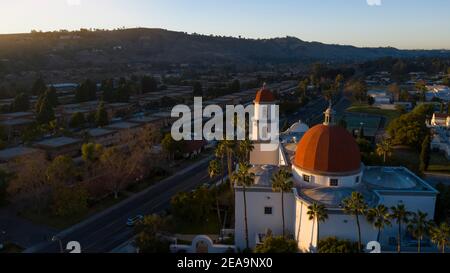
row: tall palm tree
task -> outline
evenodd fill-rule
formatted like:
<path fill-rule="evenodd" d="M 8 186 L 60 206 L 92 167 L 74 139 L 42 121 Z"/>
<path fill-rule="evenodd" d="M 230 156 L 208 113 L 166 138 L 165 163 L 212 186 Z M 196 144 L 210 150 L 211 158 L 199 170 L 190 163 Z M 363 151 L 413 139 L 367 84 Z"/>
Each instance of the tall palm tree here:
<path fill-rule="evenodd" d="M 221 171 L 222 182 L 223 184 L 224 174 L 225 176 L 224 165 L 225 167 L 224 160 L 226 155 L 225 146 L 223 142 L 219 142 L 216 148 L 215 153 L 216 158 L 220 159 Z"/>
<path fill-rule="evenodd" d="M 209 165 L 208 168 L 208 172 L 211 179 L 218 177 L 220 174 L 220 168 L 221 170 L 220 162 L 216 160 L 212 160 Z M 222 223 L 220 214 L 219 199 L 219 193 L 216 187 L 215 191 L 216 195 L 216 207 L 217 213 L 220 229 L 222 228 Z"/>
<path fill-rule="evenodd" d="M 228 173 L 230 180 L 231 193 L 232 192 L 234 192 L 233 184 L 232 182 L 233 166 L 234 158 L 236 147 L 236 142 L 232 140 L 224 140 L 223 142 L 225 154 L 226 154 L 227 160 Z"/>
<path fill-rule="evenodd" d="M 391 141 L 387 140 L 384 140 L 377 144 L 376 151 L 377 155 L 383 157 L 383 162 L 386 163 L 388 157 L 392 156 L 392 149 L 393 149 Z"/>
<path fill-rule="evenodd" d="M 371 223 L 378 231 L 377 237 L 377 241 L 380 242 L 381 236 L 381 232 L 386 226 L 390 226 L 391 224 L 389 211 L 387 207 L 383 205 L 378 205 L 377 207 L 369 209 L 366 216 L 369 223 Z"/>
<path fill-rule="evenodd" d="M 421 243 L 423 239 L 423 238 L 428 232 L 431 223 L 427 219 L 428 214 L 420 211 L 416 212 L 418 213 L 414 213 L 412 218 L 409 223 L 407 227 L 408 231 L 418 240 L 418 253 L 422 252 L 421 251 Z"/>
<path fill-rule="evenodd" d="M 390 218 L 394 219 L 398 225 L 397 242 L 397 250 L 400 254 L 401 250 L 402 230 L 402 223 L 407 224 L 408 222 L 409 217 L 412 213 L 406 210 L 404 204 L 400 204 L 395 207 L 391 207 L 392 214 L 391 212 Z"/>
<path fill-rule="evenodd" d="M 233 174 L 232 177 L 233 182 L 237 185 L 241 187 L 242 187 L 243 192 L 244 206 L 244 214 L 245 230 L 246 244 L 246 248 L 249 249 L 248 227 L 247 207 L 246 192 L 246 188 L 251 186 L 253 184 L 254 180 L 254 174 L 249 172 L 250 167 L 249 165 L 244 163 L 240 163 L 238 171 Z"/>
<path fill-rule="evenodd" d="M 450 226 L 446 223 L 441 223 L 441 225 L 440 226 L 432 227 L 430 231 L 431 239 L 441 250 L 442 253 L 445 253 L 445 248 L 450 245 Z"/>
<path fill-rule="evenodd" d="M 281 192 L 281 197 L 282 219 L 282 230 L 283 238 L 285 235 L 285 224 L 284 203 L 284 193 L 287 192 L 291 191 L 293 187 L 293 183 L 291 179 L 291 173 L 284 169 L 280 169 L 272 178 L 272 187 L 273 191 L 277 192 Z"/>
<path fill-rule="evenodd" d="M 328 217 L 325 206 L 320 204 L 314 203 L 312 205 L 308 206 L 308 210 L 307 215 L 309 215 L 309 220 L 316 221 L 317 225 L 317 235 L 319 241 L 320 231 L 320 222 L 324 222 Z"/>
<path fill-rule="evenodd" d="M 357 225 L 358 235 L 358 243 L 359 251 L 363 250 L 362 249 L 361 229 L 360 224 L 359 217 L 366 214 L 366 211 L 368 206 L 364 199 L 363 195 L 361 193 L 357 192 L 353 192 L 350 197 L 347 198 L 342 201 L 345 213 L 355 216 L 356 221 Z"/>
<path fill-rule="evenodd" d="M 239 153 L 240 161 L 249 163 L 250 159 L 250 154 L 254 149 L 253 142 L 247 139 L 242 141 L 241 142 L 240 140 L 238 149 Z"/>

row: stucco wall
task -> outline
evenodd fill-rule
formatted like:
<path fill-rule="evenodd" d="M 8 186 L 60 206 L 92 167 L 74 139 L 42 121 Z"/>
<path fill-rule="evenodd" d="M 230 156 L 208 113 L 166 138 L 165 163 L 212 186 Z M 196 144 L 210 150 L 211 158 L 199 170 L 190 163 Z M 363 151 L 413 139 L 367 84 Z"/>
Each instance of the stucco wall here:
<path fill-rule="evenodd" d="M 281 197 L 281 193 L 272 192 L 270 188 L 260 189 L 262 188 L 253 188 L 246 191 L 247 203 L 248 226 L 250 247 L 253 248 L 256 246 L 256 234 L 265 234 L 268 229 L 272 230 L 274 235 L 282 235 L 282 218 Z M 244 206 L 243 193 L 238 187 L 235 194 L 235 240 L 236 246 L 242 250 L 246 247 L 245 242 Z M 293 193 L 284 193 L 285 224 L 285 228 L 289 233 L 294 234 L 295 217 L 295 199 Z M 272 207 L 272 215 L 265 215 L 264 207 Z"/>

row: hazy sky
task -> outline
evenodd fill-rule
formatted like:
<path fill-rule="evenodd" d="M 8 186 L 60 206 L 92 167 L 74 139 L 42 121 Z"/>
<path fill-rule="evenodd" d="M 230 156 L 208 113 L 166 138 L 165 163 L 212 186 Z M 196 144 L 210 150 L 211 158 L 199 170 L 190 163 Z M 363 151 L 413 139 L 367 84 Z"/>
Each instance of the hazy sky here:
<path fill-rule="evenodd" d="M 350 44 L 358 46 L 392 46 L 400 48 L 443 48 L 450 49 L 450 0 L 445 0 L 0 0 L 0 33 L 11 33 L 28 32 L 32 29 L 45 30 L 90 28 L 143 27 L 151 27 L 196 33 L 259 38 L 294 36 L 307 41 L 318 41 L 327 43 Z"/>

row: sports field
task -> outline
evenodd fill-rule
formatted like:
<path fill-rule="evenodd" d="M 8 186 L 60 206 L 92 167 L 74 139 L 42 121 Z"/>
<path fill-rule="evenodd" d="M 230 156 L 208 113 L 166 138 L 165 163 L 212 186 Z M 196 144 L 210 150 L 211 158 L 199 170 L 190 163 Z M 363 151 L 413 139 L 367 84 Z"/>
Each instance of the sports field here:
<path fill-rule="evenodd" d="M 380 127 L 382 122 L 382 117 L 370 115 L 362 113 L 347 113 L 337 117 L 337 121 L 343 119 L 346 121 L 349 132 L 353 132 L 355 130 L 359 130 L 362 124 L 364 129 L 364 135 L 369 137 L 373 137 L 376 133 Z"/>

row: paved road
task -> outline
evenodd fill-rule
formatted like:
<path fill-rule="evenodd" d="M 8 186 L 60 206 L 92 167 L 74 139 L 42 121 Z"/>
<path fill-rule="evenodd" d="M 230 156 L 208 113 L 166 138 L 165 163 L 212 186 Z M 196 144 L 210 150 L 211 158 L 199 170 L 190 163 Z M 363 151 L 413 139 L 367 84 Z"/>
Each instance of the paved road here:
<path fill-rule="evenodd" d="M 133 237 L 133 229 L 126 227 L 125 223 L 130 216 L 151 214 L 163 211 L 169 207 L 171 197 L 177 193 L 191 190 L 202 184 L 211 182 L 207 172 L 207 167 L 210 160 L 204 160 L 196 165 L 194 168 L 186 172 L 177 174 L 157 184 L 146 191 L 122 202 L 117 206 L 91 219 L 86 220 L 83 224 L 74 227 L 59 236 L 64 247 L 70 241 L 76 241 L 80 242 L 83 252 L 90 253 L 99 253 L 108 252 Z M 58 242 L 49 242 L 28 250 L 28 252 L 49 253 L 56 253 L 60 251 Z"/>

